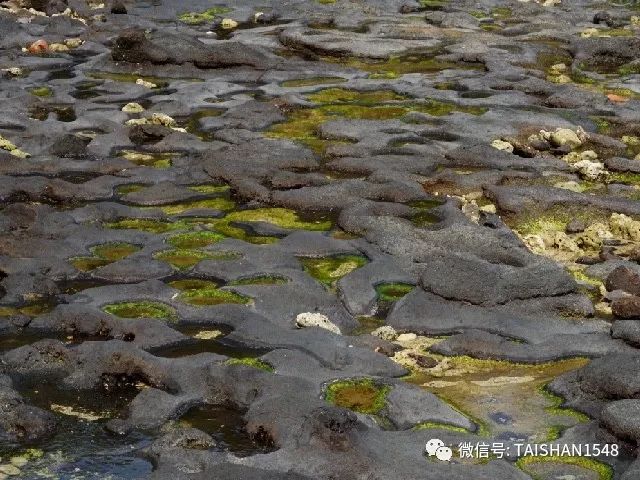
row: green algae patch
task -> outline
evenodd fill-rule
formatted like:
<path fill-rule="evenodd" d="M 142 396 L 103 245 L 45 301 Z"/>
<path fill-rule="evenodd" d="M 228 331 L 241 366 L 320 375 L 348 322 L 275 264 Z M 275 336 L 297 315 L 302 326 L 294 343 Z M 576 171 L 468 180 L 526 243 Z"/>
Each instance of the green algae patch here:
<path fill-rule="evenodd" d="M 177 298 L 186 303 L 197 306 L 206 306 L 224 304 L 248 304 L 251 300 L 249 297 L 243 296 L 230 291 L 217 289 L 218 288 L 205 288 L 201 289 L 187 290 Z"/>
<path fill-rule="evenodd" d="M 403 283 L 384 283 L 376 286 L 376 291 L 378 295 L 378 299 L 382 301 L 393 302 L 398 300 L 402 298 L 409 293 L 415 288 L 415 285 Z"/>
<path fill-rule="evenodd" d="M 317 107 L 296 109 L 289 112 L 287 121 L 273 125 L 265 135 L 274 138 L 284 138 L 300 142 L 317 152 L 321 153 L 331 144 L 347 143 L 347 140 L 326 139 L 321 137 L 319 133 L 319 127 L 327 121 L 343 119 L 358 120 L 386 120 L 399 119 L 412 112 L 419 112 L 435 116 L 442 116 L 457 112 L 481 115 L 487 110 L 483 107 L 467 106 L 431 99 L 419 100 L 400 95 L 391 90 L 367 91 L 361 91 L 338 88 L 331 88 L 318 91 L 307 96 L 310 101 L 317 103 Z"/>
<path fill-rule="evenodd" d="M 439 10 L 443 8 L 448 4 L 448 0 L 419 0 L 420 5 L 427 10 Z"/>
<path fill-rule="evenodd" d="M 437 223 L 441 220 L 432 210 L 437 207 L 442 206 L 444 202 L 437 200 L 423 200 L 421 201 L 412 202 L 407 204 L 415 209 L 415 210 L 410 219 L 413 224 L 418 227 L 427 227 Z"/>
<path fill-rule="evenodd" d="M 386 406 L 386 398 L 392 387 L 386 385 L 380 386 L 370 379 L 360 379 L 358 380 L 351 380 L 337 381 L 332 383 L 327 386 L 325 394 L 325 400 L 329 403 L 361 413 L 368 414 L 376 414 Z"/>
<path fill-rule="evenodd" d="M 30 89 L 29 92 L 33 95 L 39 97 L 49 97 L 53 96 L 53 90 L 50 88 L 46 86 L 42 86 L 40 87 L 35 87 Z"/>
<path fill-rule="evenodd" d="M 119 185 L 115 188 L 115 193 L 120 196 L 127 195 L 127 194 L 137 192 L 142 190 L 148 186 L 150 186 L 146 184 L 136 183 L 127 184 Z"/>
<path fill-rule="evenodd" d="M 544 410 L 550 414 L 560 416 L 570 416 L 576 419 L 580 423 L 587 423 L 591 418 L 587 415 L 574 409 L 563 407 L 564 402 L 563 398 L 551 392 L 546 384 L 539 386 L 538 392 L 545 397 L 552 404 Z"/>
<path fill-rule="evenodd" d="M 570 208 L 559 206 L 554 206 L 540 213 L 534 211 L 512 218 L 507 218 L 507 222 L 511 228 L 518 232 L 522 235 L 535 234 L 552 231 L 564 231 L 567 225 L 570 221 L 575 219 L 583 221 L 589 225 L 596 222 L 608 223 L 610 215 L 608 212 L 591 207 L 580 207 Z"/>
<path fill-rule="evenodd" d="M 351 333 L 353 335 L 358 335 L 369 334 L 381 326 L 385 325 L 385 320 L 377 316 L 359 316 L 355 318 L 359 324 Z"/>
<path fill-rule="evenodd" d="M 180 280 L 169 283 L 170 286 L 179 290 L 182 292 L 178 298 L 185 303 L 198 306 L 215 305 L 229 303 L 242 304 L 246 304 L 250 302 L 251 298 L 229 291 L 219 289 L 217 284 L 211 281 L 195 279 L 189 279 L 185 280 Z"/>
<path fill-rule="evenodd" d="M 193 191 L 204 194 L 212 194 L 228 192 L 230 188 L 229 185 L 207 184 L 203 184 L 201 185 L 197 185 L 186 187 Z"/>
<path fill-rule="evenodd" d="M 186 202 L 159 207 L 166 215 L 178 215 L 189 210 L 200 209 L 210 209 L 226 211 L 232 210 L 236 206 L 233 201 L 223 197 L 213 198 Z"/>
<path fill-rule="evenodd" d="M 51 312 L 54 308 L 56 304 L 52 298 L 44 298 L 34 301 L 32 301 L 20 307 L 3 305 L 5 306 L 0 306 L 0 317 L 5 317 L 17 315 L 25 315 L 30 317 L 34 317 L 38 315 Z"/>
<path fill-rule="evenodd" d="M 183 279 L 170 282 L 169 285 L 173 288 L 183 291 L 218 288 L 218 283 L 208 280 L 196 279 Z"/>
<path fill-rule="evenodd" d="M 178 18 L 180 21 L 189 25 L 198 25 L 211 22 L 215 19 L 216 16 L 228 13 L 233 10 L 227 7 L 217 6 L 219 7 L 214 7 L 201 12 L 185 12 L 179 15 Z"/>
<path fill-rule="evenodd" d="M 525 456 L 520 458 L 516 462 L 516 466 L 526 473 L 530 475 L 534 478 L 540 478 L 536 474 L 536 464 L 550 463 L 570 465 L 595 472 L 598 476 L 599 480 L 612 480 L 614 475 L 613 467 L 589 457 L 581 456 Z"/>
<path fill-rule="evenodd" d="M 228 237 L 239 239 L 252 243 L 263 244 L 277 241 L 276 237 L 255 236 L 248 233 L 237 225 L 237 223 L 263 222 L 272 224 L 282 228 L 295 230 L 326 231 L 330 230 L 334 223 L 322 216 L 310 216 L 307 220 L 293 210 L 275 207 L 277 208 L 263 208 L 244 210 L 239 210 L 228 213 L 224 218 L 215 221 L 215 230 L 223 234 Z"/>
<path fill-rule="evenodd" d="M 398 94 L 392 90 L 362 91 L 338 88 L 330 88 L 306 95 L 311 102 L 322 104 L 345 103 L 365 105 L 373 105 L 386 102 L 406 100 L 408 97 Z"/>
<path fill-rule="evenodd" d="M 285 81 L 279 85 L 286 88 L 294 88 L 328 84 L 343 83 L 347 81 L 345 78 L 339 77 L 318 77 L 304 78 Z"/>
<path fill-rule="evenodd" d="M 187 132 L 199 137 L 203 141 L 210 141 L 214 140 L 213 132 L 203 130 L 200 121 L 202 119 L 210 117 L 217 117 L 222 115 L 225 111 L 225 110 L 217 108 L 211 108 L 207 109 L 201 110 L 191 115 L 182 123 Z"/>
<path fill-rule="evenodd" d="M 209 231 L 198 231 L 194 232 L 190 232 L 182 233 L 170 236 L 167 240 L 169 244 L 178 249 L 193 249 L 202 248 L 218 242 L 224 239 L 226 237 L 220 233 Z"/>
<path fill-rule="evenodd" d="M 140 250 L 139 246 L 128 243 L 120 242 L 116 242 L 112 243 L 107 243 L 95 246 L 90 249 L 92 253 L 98 257 L 113 261 L 121 260 Z"/>
<path fill-rule="evenodd" d="M 166 262 L 175 268 L 181 270 L 190 268 L 196 265 L 203 260 L 228 260 L 238 258 L 238 254 L 231 252 L 215 252 L 193 249 L 170 249 L 156 253 L 153 257 Z"/>
<path fill-rule="evenodd" d="M 176 153 L 169 152 L 161 153 L 149 153 L 132 150 L 122 150 L 119 154 L 121 157 L 139 166 L 143 166 L 161 169 L 167 169 L 171 167 L 173 158 L 180 156 Z"/>
<path fill-rule="evenodd" d="M 147 301 L 134 301 L 130 302 L 122 302 L 103 306 L 103 311 L 110 314 L 123 318 L 152 318 L 176 320 L 177 314 L 174 308 L 161 302 Z"/>
<path fill-rule="evenodd" d="M 276 275 L 261 275 L 257 276 L 249 277 L 239 279 L 232 281 L 229 285 L 239 286 L 246 285 L 280 285 L 288 283 L 289 279 L 285 277 Z"/>
<path fill-rule="evenodd" d="M 94 71 L 86 73 L 87 77 L 103 80 L 108 80 L 127 83 L 135 83 L 139 80 L 153 84 L 158 88 L 163 88 L 169 85 L 169 81 L 165 78 L 143 75 L 132 73 L 124 73 L 106 72 Z M 95 83 L 94 86 L 98 86 Z"/>
<path fill-rule="evenodd" d="M 307 273 L 318 281 L 327 286 L 332 286 L 335 282 L 349 273 L 365 265 L 369 261 L 366 257 L 359 255 L 338 255 L 336 256 L 317 258 L 299 258 L 302 264 L 304 269 Z"/>
<path fill-rule="evenodd" d="M 382 60 L 355 58 L 350 58 L 346 60 L 333 60 L 344 64 L 349 67 L 368 72 L 370 73 L 370 78 L 377 78 L 394 79 L 406 74 L 418 73 L 422 74 L 437 73 L 444 70 L 451 69 L 474 70 L 484 70 L 484 65 L 480 63 L 453 62 L 436 59 L 433 54 L 429 53 L 423 54 L 414 54 L 398 56 L 393 56 L 387 59 Z"/>
<path fill-rule="evenodd" d="M 453 432 L 462 433 L 469 433 L 469 431 L 465 428 L 447 424 L 435 422 L 424 422 L 417 425 L 412 429 L 417 430 L 421 430 L 434 429 L 445 430 Z"/>
<path fill-rule="evenodd" d="M 439 397 L 481 426 L 480 435 L 495 435 L 516 431 L 526 434 L 531 443 L 546 441 L 551 432 L 577 425 L 586 419 L 580 414 L 560 407 L 561 400 L 543 391 L 544 386 L 561 374 L 580 368 L 588 363 L 588 359 L 578 358 L 538 364 L 524 364 L 498 360 L 485 360 L 464 356 L 447 357 L 431 353 L 427 350 L 439 339 L 420 337 L 426 341 L 407 351 L 430 356 L 439 362 L 434 368 L 419 369 L 406 360 L 407 354 L 403 351 L 396 353 L 394 360 L 412 370 L 411 375 L 405 377 L 405 381 L 421 386 Z M 494 416 L 497 412 L 508 417 L 510 422 L 504 423 L 496 420 Z"/>
<path fill-rule="evenodd" d="M 225 362 L 225 365 L 242 365 L 262 370 L 268 372 L 272 373 L 276 370 L 271 365 L 259 359 L 250 357 L 244 357 L 242 358 L 236 358 L 230 359 Z"/>
<path fill-rule="evenodd" d="M 112 243 L 107 243 L 91 247 L 90 250 L 93 256 L 75 257 L 70 260 L 73 266 L 80 271 L 87 272 L 125 258 L 134 253 L 140 250 L 140 246 L 122 242 L 114 242 Z"/>
<path fill-rule="evenodd" d="M 152 219 L 144 219 L 126 218 L 115 222 L 105 223 L 106 228 L 119 229 L 129 229 L 143 231 L 153 233 L 165 233 L 174 230 L 184 229 L 188 227 L 188 222 L 170 222 Z"/>
<path fill-rule="evenodd" d="M 235 211 L 225 216 L 225 220 L 244 222 L 265 222 L 273 224 L 283 228 L 317 231 L 327 231 L 331 228 L 332 224 L 331 220 L 321 219 L 308 221 L 303 219 L 293 210 L 282 208 L 262 208 L 258 209 Z"/>

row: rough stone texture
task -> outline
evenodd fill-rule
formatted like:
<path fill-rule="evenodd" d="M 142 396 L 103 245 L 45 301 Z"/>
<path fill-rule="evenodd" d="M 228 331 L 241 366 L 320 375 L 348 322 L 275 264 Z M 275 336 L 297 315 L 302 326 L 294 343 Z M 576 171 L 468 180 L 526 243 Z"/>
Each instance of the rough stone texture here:
<path fill-rule="evenodd" d="M 479 382 L 505 380 L 497 360 L 535 364 L 587 356 L 592 363 L 554 379 L 548 387 L 594 420 L 563 430 L 560 442 L 634 442 L 637 438 L 639 315 L 640 204 L 637 193 L 640 122 L 636 12 L 620 5 L 606 9 L 586 2 L 508 2 L 495 0 L 431 2 L 387 0 L 322 2 L 314 0 L 209 3 L 200 1 L 88 2 L 55 0 L 8 2 L 0 12 L 0 445 L 2 456 L 22 455 L 27 444 L 42 449 L 53 475 L 113 476 L 117 478 L 326 479 L 525 479 L 529 476 L 505 459 L 474 465 L 426 460 L 423 445 L 436 434 L 448 444 L 479 440 L 472 417 L 434 394 L 437 382 L 469 382 L 474 373 L 447 371 L 448 356 L 471 356 L 470 366 L 493 365 Z M 327 402 L 328 383 L 365 378 L 390 390 L 377 415 L 360 414 Z M 527 431 L 496 432 L 490 416 L 507 391 L 495 387 L 491 401 L 479 404 L 493 441 L 531 433 Z M 220 419 L 187 426 L 181 422 L 201 406 L 229 409 Z M 330 269 L 336 257 L 356 255 L 364 265 L 337 262 L 328 282 L 317 281 L 310 258 Z M 612 462 L 617 478 L 637 479 L 638 466 L 626 456 Z M 322 328 L 298 328 L 295 317 L 302 313 L 331 321 Z M 101 414 L 110 418 L 85 424 L 70 414 Z M 20 474 L 30 479 L 42 467 L 33 458 Z M 549 464 L 549 478 L 578 473 Z M 47 456 L 64 440 L 61 464 Z M 422 369 L 417 376 L 397 362 L 402 358 Z M 556 420 L 546 409 L 534 423 Z M 530 394 L 544 408 L 547 401 L 538 390 Z M 588 179 L 594 165 L 603 169 L 601 177 Z"/>

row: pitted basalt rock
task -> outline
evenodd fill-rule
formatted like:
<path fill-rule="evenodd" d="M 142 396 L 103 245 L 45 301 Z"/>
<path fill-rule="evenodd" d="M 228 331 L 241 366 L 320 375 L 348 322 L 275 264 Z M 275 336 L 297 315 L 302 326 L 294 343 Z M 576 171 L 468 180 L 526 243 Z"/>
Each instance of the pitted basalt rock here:
<path fill-rule="evenodd" d="M 168 0 L 163 2 L 6 2 L 0 13 L 0 282 L 0 394 L 5 400 L 0 422 L 0 451 L 18 459 L 20 475 L 31 478 L 46 468 L 56 477 L 80 467 L 79 475 L 152 478 L 370 478 L 525 479 L 519 464 L 493 458 L 482 464 L 430 461 L 421 446 L 435 436 L 450 445 L 477 441 L 478 425 L 488 441 L 536 434 L 538 442 L 562 426 L 561 443 L 635 442 L 635 388 L 635 355 L 640 342 L 637 301 L 640 132 L 636 11 L 566 2 L 519 2 L 518 9 L 494 0 L 332 2 L 312 0 L 255 4 L 246 0 L 209 5 Z M 509 391 L 514 403 L 523 395 L 537 407 L 511 413 L 522 431 L 498 433 L 495 411 Z M 476 390 L 495 389 L 475 414 L 444 401 L 456 389 Z M 637 468 L 625 455 L 611 463 L 616 477 L 636 478 Z M 587 357 L 591 364 L 553 379 L 545 374 L 558 364 L 586 364 Z M 331 383 L 348 387 L 339 407 L 326 393 Z M 545 462 L 550 477 L 566 475 L 568 466 Z M 565 403 L 540 392 L 543 378 Z M 530 365 L 536 380 L 510 375 Z M 479 364 L 489 366 L 479 379 L 466 372 Z M 565 406 L 590 414 L 591 422 L 563 410 Z M 23 453 L 32 440 L 43 454 Z M 376 414 L 360 407 L 377 398 Z M 228 409 L 234 419 L 216 417 L 218 410 Z M 104 403 L 88 407 L 81 401 L 94 398 Z M 51 445 L 63 453 L 51 459 Z"/>

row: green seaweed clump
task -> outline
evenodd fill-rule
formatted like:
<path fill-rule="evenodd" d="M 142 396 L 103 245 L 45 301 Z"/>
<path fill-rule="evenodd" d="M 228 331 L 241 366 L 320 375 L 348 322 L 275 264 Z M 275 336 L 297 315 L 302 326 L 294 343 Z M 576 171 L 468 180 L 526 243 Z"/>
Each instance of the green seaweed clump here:
<path fill-rule="evenodd" d="M 321 217 L 305 219 L 301 218 L 294 210 L 283 208 L 257 208 L 259 209 L 239 210 L 231 212 L 221 219 L 215 221 L 215 230 L 223 234 L 228 237 L 240 239 L 252 243 L 262 244 L 275 242 L 277 239 L 273 237 L 257 236 L 251 235 L 244 230 L 233 224 L 236 222 L 266 222 L 282 228 L 299 230 L 320 231 L 326 231 L 332 228 L 333 223 L 325 218 Z"/>
<path fill-rule="evenodd" d="M 147 301 L 133 301 L 129 302 L 123 302 L 106 305 L 102 308 L 104 312 L 123 318 L 163 318 L 171 320 L 176 320 L 177 316 L 176 312 L 174 308 L 161 302 Z"/>
<path fill-rule="evenodd" d="M 275 370 L 272 366 L 265 362 L 259 359 L 255 358 L 247 357 L 242 358 L 238 358 L 230 359 L 225 362 L 225 365 L 242 365 L 250 367 L 255 368 L 268 372 L 274 372 Z"/>
<path fill-rule="evenodd" d="M 240 286 L 243 285 L 279 285 L 288 283 L 289 279 L 285 277 L 276 275 L 258 275 L 260 276 L 249 277 L 238 279 L 230 283 L 230 285 Z"/>
<path fill-rule="evenodd" d="M 387 385 L 380 386 L 376 384 L 370 379 L 359 379 L 357 380 L 343 380 L 334 382 L 328 385 L 325 394 L 325 398 L 329 403 L 361 413 L 370 414 L 376 414 L 385 407 L 386 401 L 386 397 L 392 388 Z"/>
<path fill-rule="evenodd" d="M 167 262 L 175 268 L 181 270 L 190 268 L 196 265 L 203 260 L 230 260 L 238 257 L 238 255 L 232 252 L 207 251 L 194 249 L 176 249 L 164 250 L 155 254 L 154 258 Z"/>
<path fill-rule="evenodd" d="M 52 89 L 46 86 L 42 86 L 38 87 L 35 87 L 29 90 L 30 93 L 35 96 L 42 97 L 50 97 L 54 94 L 53 93 Z"/>
<path fill-rule="evenodd" d="M 199 306 L 225 304 L 225 303 L 246 304 L 250 302 L 250 298 L 231 291 L 219 289 L 217 284 L 211 281 L 191 279 L 187 280 L 172 281 L 169 285 L 183 292 L 177 297 L 182 301 L 189 304 Z"/>
<path fill-rule="evenodd" d="M 177 215 L 189 210 L 200 209 L 212 209 L 226 211 L 232 210 L 236 205 L 233 201 L 223 197 L 217 197 L 208 199 L 192 201 L 168 205 L 159 208 L 167 215 Z"/>
<path fill-rule="evenodd" d="M 179 20 L 189 25 L 198 25 L 210 22 L 212 22 L 216 16 L 227 13 L 231 11 L 231 9 L 227 7 L 213 7 L 201 12 L 185 12 L 179 15 Z"/>
<path fill-rule="evenodd" d="M 204 230 L 206 231 L 198 231 L 181 233 L 170 236 L 167 240 L 169 244 L 178 249 L 193 249 L 202 248 L 218 242 L 226 238 L 221 234 L 216 232 Z"/>
<path fill-rule="evenodd" d="M 335 256 L 318 258 L 301 258 L 300 260 L 303 265 L 305 271 L 311 276 L 320 282 L 328 286 L 332 286 L 335 282 L 349 273 L 365 265 L 368 261 L 366 257 L 359 255 L 339 255 Z"/>
<path fill-rule="evenodd" d="M 287 88 L 291 88 L 311 86 L 329 84 L 342 83 L 348 81 L 344 78 L 340 77 L 327 77 L 317 77 L 305 78 L 283 81 L 280 86 Z"/>
<path fill-rule="evenodd" d="M 470 433 L 465 428 L 447 424 L 435 422 L 424 422 L 415 426 L 413 430 L 437 429 L 444 430 L 461 433 Z"/>
<path fill-rule="evenodd" d="M 376 286 L 376 291 L 377 291 L 379 300 L 383 301 L 392 302 L 396 301 L 402 298 L 414 289 L 415 285 L 403 283 L 384 283 Z"/>
<path fill-rule="evenodd" d="M 87 256 L 75 257 L 70 260 L 73 266 L 80 271 L 87 272 L 125 258 L 134 253 L 140 250 L 140 247 L 132 244 L 121 242 L 115 242 L 111 243 L 106 243 L 89 248 L 93 256 Z"/>
<path fill-rule="evenodd" d="M 474 106 L 463 106 L 450 102 L 446 102 L 432 99 L 414 100 L 390 90 L 368 91 L 361 91 L 337 88 L 329 88 L 308 95 L 308 99 L 319 105 L 313 108 L 301 108 L 293 110 L 289 113 L 287 121 L 273 125 L 266 135 L 273 138 L 286 138 L 300 142 L 317 152 L 322 153 L 328 146 L 347 142 L 347 140 L 331 139 L 322 138 L 319 132 L 319 127 L 326 122 L 338 119 L 367 120 L 386 120 L 399 119 L 412 112 L 419 112 L 435 116 L 443 116 L 455 112 L 460 112 L 478 115 L 484 114 L 487 108 Z"/>

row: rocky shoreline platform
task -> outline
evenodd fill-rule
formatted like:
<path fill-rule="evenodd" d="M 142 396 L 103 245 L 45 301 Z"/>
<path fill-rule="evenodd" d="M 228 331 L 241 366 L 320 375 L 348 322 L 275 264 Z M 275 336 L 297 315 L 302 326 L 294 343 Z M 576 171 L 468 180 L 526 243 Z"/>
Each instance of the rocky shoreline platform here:
<path fill-rule="evenodd" d="M 630 0 L 282 0 L 215 2 L 200 0 L 8 0 L 0 2 L 0 479 L 59 479 L 594 480 L 639 480 L 640 394 L 640 3 Z M 522 454 L 516 445 L 607 446 L 606 455 Z M 452 449 L 451 460 L 424 450 L 434 438 Z M 492 446 L 467 456 L 465 444 Z"/>

